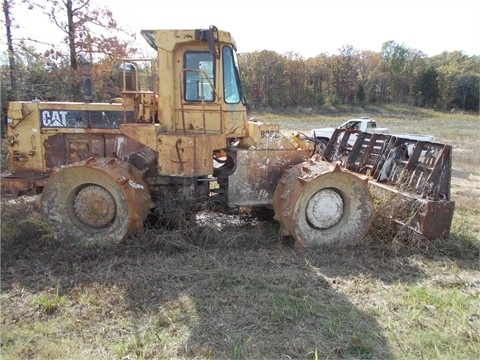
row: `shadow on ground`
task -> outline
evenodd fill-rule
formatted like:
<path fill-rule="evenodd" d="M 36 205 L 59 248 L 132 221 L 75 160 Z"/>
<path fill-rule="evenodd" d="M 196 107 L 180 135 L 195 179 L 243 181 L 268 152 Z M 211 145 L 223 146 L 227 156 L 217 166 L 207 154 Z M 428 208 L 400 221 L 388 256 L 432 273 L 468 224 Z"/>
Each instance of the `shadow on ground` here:
<path fill-rule="evenodd" d="M 267 358 L 288 359 L 343 358 L 388 359 L 393 357 L 386 338 L 374 315 L 361 310 L 334 288 L 331 278 L 367 276 L 386 282 L 415 282 L 427 276 L 419 267 L 405 257 L 393 254 L 383 245 L 370 242 L 356 248 L 336 249 L 327 248 L 309 252 L 296 251 L 290 244 L 279 240 L 277 224 L 263 221 L 219 229 L 204 225 L 181 230 L 148 230 L 115 246 L 97 247 L 71 247 L 50 238 L 39 229 L 36 222 L 21 222 L 31 216 L 28 210 L 24 215 L 9 213 L 5 220 L 18 219 L 20 231 L 9 231 L 2 236 L 1 260 L 2 322 L 6 331 L 4 339 L 17 334 L 3 353 L 61 358 L 62 353 L 57 357 L 38 346 L 39 337 L 45 336 L 44 341 L 56 341 L 48 333 L 36 333 L 35 342 L 22 329 L 42 322 L 58 328 L 55 332 L 74 339 L 69 354 L 128 359 L 139 358 Z M 53 312 L 39 312 L 39 295 L 56 293 L 66 301 Z"/>

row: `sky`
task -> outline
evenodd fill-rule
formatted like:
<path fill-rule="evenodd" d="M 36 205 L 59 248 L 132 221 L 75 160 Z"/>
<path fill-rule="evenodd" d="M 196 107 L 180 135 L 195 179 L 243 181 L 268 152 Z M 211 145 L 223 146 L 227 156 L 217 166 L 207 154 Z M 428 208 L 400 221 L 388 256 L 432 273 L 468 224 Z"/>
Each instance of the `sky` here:
<path fill-rule="evenodd" d="M 281 54 L 288 52 L 296 53 L 306 58 L 323 53 L 336 55 L 343 46 L 350 45 L 359 50 L 381 51 L 382 44 L 392 40 L 409 48 L 419 50 L 432 57 L 445 51 L 461 51 L 468 55 L 480 55 L 480 0 L 294 0 L 114 0 L 91 0 L 91 4 L 109 8 L 118 24 L 137 34 L 141 45 L 146 45 L 139 32 L 143 29 L 184 29 L 207 28 L 211 25 L 231 33 L 236 40 L 238 52 L 271 50 Z M 44 15 L 34 16 L 29 11 L 19 11 L 13 15 L 22 28 L 15 31 L 47 40 L 51 38 L 53 29 Z"/>

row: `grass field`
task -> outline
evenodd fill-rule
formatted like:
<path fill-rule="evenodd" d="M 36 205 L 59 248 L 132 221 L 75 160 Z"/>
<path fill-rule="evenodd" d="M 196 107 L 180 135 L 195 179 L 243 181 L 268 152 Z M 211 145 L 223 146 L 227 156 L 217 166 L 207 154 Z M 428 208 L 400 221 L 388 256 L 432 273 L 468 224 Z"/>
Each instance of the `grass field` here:
<path fill-rule="evenodd" d="M 478 115 L 446 114 L 392 107 L 380 109 L 326 109 L 320 114 L 302 111 L 282 115 L 265 113 L 252 114 L 261 120 L 279 123 L 287 132 L 336 125 L 353 116 L 370 116 L 394 132 L 432 133 L 441 142 L 452 144 L 454 149 L 452 195 L 456 208 L 450 238 L 443 240 L 406 242 L 383 233 L 381 224 L 375 224 L 361 245 L 342 249 L 326 247 L 309 251 L 296 251 L 287 239 L 281 239 L 276 222 L 259 219 L 247 212 L 236 216 L 200 214 L 197 225 L 174 230 L 148 229 L 114 247 L 70 247 L 54 237 L 40 220 L 35 208 L 36 196 L 2 201 L 1 226 L 1 359 L 14 359 L 476 359 L 480 358 L 480 136 Z"/>

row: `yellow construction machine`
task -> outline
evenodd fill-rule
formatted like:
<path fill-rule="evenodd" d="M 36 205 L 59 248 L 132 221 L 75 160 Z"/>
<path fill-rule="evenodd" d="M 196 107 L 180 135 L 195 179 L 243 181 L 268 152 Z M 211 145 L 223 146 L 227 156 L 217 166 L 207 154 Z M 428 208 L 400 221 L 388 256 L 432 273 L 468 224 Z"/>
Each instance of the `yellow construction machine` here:
<path fill-rule="evenodd" d="M 226 211 L 250 207 L 272 209 L 284 235 L 293 237 L 298 248 L 325 244 L 346 245 L 361 242 L 371 224 L 374 211 L 372 194 L 376 195 L 379 188 L 383 193 L 399 195 L 409 209 L 417 207 L 417 211 L 396 221 L 428 237 L 448 236 L 454 207 L 450 197 L 451 148 L 447 145 L 425 143 L 413 144 L 385 135 L 374 137 L 360 135 L 353 147 L 347 145 L 349 133 L 335 133 L 322 157 L 315 150 L 315 142 L 295 134 L 286 134 L 276 125 L 247 118 L 246 104 L 236 56 L 236 45 L 230 33 L 211 26 L 207 29 L 185 30 L 145 30 L 140 33 L 157 52 L 149 81 L 142 81 L 140 64 L 147 59 L 122 59 L 119 71 L 122 91 L 118 98 L 106 103 L 91 102 L 91 93 L 82 103 L 25 101 L 14 101 L 9 104 L 6 142 L 8 146 L 7 171 L 2 174 L 2 192 L 16 195 L 31 192 L 40 193 L 40 209 L 42 216 L 72 241 L 87 242 L 120 241 L 143 227 L 148 216 L 172 216 L 170 209 L 183 206 L 192 209 L 204 202 L 213 202 Z M 407 154 L 401 150 L 413 145 L 414 151 Z M 142 82 L 151 85 L 144 89 Z"/>

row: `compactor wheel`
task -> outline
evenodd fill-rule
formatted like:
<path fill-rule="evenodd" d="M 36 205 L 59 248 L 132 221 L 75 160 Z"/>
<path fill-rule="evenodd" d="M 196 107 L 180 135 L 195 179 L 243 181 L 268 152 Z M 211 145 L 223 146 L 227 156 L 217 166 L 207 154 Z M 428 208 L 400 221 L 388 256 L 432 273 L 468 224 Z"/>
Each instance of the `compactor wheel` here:
<path fill-rule="evenodd" d="M 274 192 L 273 203 L 275 214 L 274 218 L 279 221 L 285 234 L 293 237 L 296 248 L 309 248 L 321 245 L 333 244 L 342 246 L 358 244 L 364 237 L 371 223 L 373 214 L 373 201 L 366 182 L 355 175 L 341 170 L 338 165 L 319 160 L 319 156 L 315 156 L 305 162 L 295 166 L 284 173 Z"/>
<path fill-rule="evenodd" d="M 69 241 L 85 243 L 120 241 L 133 232 L 141 228 L 153 205 L 147 185 L 142 179 L 143 173 L 128 163 L 113 158 L 91 159 L 87 161 L 69 166 L 61 170 L 51 177 L 44 188 L 40 200 L 40 209 L 44 219 L 51 221 L 58 231 L 64 233 Z"/>

